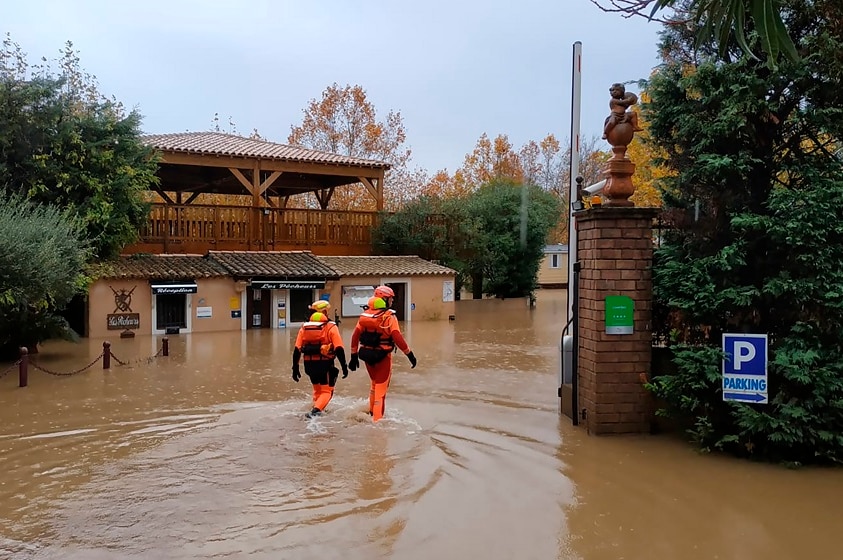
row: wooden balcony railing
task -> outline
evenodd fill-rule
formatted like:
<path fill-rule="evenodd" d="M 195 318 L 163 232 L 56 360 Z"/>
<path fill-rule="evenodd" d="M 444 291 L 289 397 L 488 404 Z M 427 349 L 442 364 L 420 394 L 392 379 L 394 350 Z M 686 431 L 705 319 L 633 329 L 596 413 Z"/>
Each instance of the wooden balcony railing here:
<path fill-rule="evenodd" d="M 203 253 L 209 250 L 310 250 L 317 254 L 334 255 L 367 255 L 372 253 L 372 229 L 378 222 L 378 214 L 374 212 L 240 207 L 153 204 L 148 224 L 141 230 L 139 242 L 126 249 L 126 253 Z"/>

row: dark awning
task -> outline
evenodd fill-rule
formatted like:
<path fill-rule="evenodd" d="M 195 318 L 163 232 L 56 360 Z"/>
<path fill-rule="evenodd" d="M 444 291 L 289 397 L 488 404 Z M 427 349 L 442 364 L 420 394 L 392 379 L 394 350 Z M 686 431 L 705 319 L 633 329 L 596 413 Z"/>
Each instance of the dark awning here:
<path fill-rule="evenodd" d="M 198 288 L 196 282 L 180 282 L 176 283 L 172 282 L 167 283 L 165 282 L 152 282 L 151 284 L 152 294 L 156 295 L 161 294 L 188 294 L 197 293 Z"/>
<path fill-rule="evenodd" d="M 264 280 L 252 279 L 250 283 L 250 287 L 257 289 L 323 289 L 326 284 L 326 280 L 298 280 L 270 279 Z"/>

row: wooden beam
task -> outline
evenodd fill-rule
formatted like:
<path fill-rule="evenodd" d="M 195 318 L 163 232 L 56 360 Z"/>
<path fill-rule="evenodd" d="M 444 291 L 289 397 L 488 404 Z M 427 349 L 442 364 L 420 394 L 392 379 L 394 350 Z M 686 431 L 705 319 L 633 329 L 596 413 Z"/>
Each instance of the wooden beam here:
<path fill-rule="evenodd" d="M 358 177 L 361 183 L 363 183 L 376 201 L 378 200 L 378 190 L 368 178 L 364 177 Z"/>
<path fill-rule="evenodd" d="M 330 200 L 336 188 L 332 187 L 328 189 L 321 189 L 315 193 L 317 200 L 322 210 L 326 210 L 328 206 Z"/>
<path fill-rule="evenodd" d="M 261 206 L 261 196 L 260 186 L 261 188 L 260 175 L 261 167 L 260 160 L 256 160 L 253 165 L 252 176 L 252 186 L 251 190 L 253 197 L 253 207 L 257 208 Z"/>
<path fill-rule="evenodd" d="M 189 198 L 183 204 L 187 205 L 191 204 L 193 200 L 194 200 L 201 194 L 203 194 L 200 192 L 193 192 Z"/>
<path fill-rule="evenodd" d="M 380 174 L 377 180 L 377 189 L 378 193 L 376 211 L 384 211 L 384 185 L 385 171 L 380 169 Z"/>
<path fill-rule="evenodd" d="M 318 175 L 377 178 L 383 173 L 383 168 L 350 165 L 310 163 L 270 160 L 261 160 L 260 166 L 262 171 L 277 171 Z M 162 152 L 160 163 L 179 165 L 190 165 L 204 167 L 248 168 L 257 160 L 250 158 L 169 152 Z"/>
<path fill-rule="evenodd" d="M 174 206 L 175 202 L 166 194 L 167 193 L 158 186 L 153 186 L 152 189 L 156 192 L 168 203 Z"/>
<path fill-rule="evenodd" d="M 267 179 L 260 184 L 259 189 L 259 194 L 263 194 L 268 188 L 272 186 L 277 179 L 282 175 L 283 171 L 274 171 Z"/>
<path fill-rule="evenodd" d="M 245 177 L 239 169 L 235 168 L 229 168 L 229 170 L 238 180 L 245 188 L 248 193 L 253 194 L 251 182 Z"/>

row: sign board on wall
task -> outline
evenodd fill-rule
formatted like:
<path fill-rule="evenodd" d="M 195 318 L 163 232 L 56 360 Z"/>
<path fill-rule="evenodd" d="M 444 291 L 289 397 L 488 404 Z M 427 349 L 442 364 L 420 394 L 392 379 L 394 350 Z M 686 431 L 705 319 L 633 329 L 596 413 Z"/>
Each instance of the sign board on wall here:
<path fill-rule="evenodd" d="M 197 309 L 197 318 L 212 318 L 212 306 L 198 306 Z"/>
<path fill-rule="evenodd" d="M 152 283 L 151 286 L 152 293 L 155 295 L 164 294 L 188 294 L 197 293 L 198 289 L 197 285 L 193 283 L 168 284 L 164 283 Z"/>
<path fill-rule="evenodd" d="M 116 314 L 107 314 L 107 330 L 114 330 L 139 329 L 140 326 L 139 313 L 116 313 Z"/>
<path fill-rule="evenodd" d="M 629 296 L 615 295 L 610 295 L 605 298 L 605 334 L 625 335 L 634 333 L 634 302 Z"/>
<path fill-rule="evenodd" d="M 455 289 L 453 281 L 443 281 L 443 289 L 442 302 L 454 302 Z"/>
<path fill-rule="evenodd" d="M 299 280 L 252 280 L 249 285 L 254 289 L 268 289 L 272 290 L 277 289 L 323 289 L 326 283 L 324 280 L 318 281 L 320 280 L 303 281 Z"/>
<path fill-rule="evenodd" d="M 375 286 L 342 286 L 342 315 L 345 317 L 356 317 L 361 315 L 364 307 L 370 298 L 374 296 Z"/>
<path fill-rule="evenodd" d="M 132 296 L 136 286 L 132 287 L 131 290 L 122 289 L 116 290 L 110 286 L 114 296 L 115 308 L 113 313 L 106 316 L 108 330 L 132 330 L 139 329 L 140 325 L 139 314 L 132 312 L 131 306 Z"/>
<path fill-rule="evenodd" d="M 277 324 L 278 328 L 286 328 L 286 298 L 283 297 L 279 297 L 277 303 Z"/>

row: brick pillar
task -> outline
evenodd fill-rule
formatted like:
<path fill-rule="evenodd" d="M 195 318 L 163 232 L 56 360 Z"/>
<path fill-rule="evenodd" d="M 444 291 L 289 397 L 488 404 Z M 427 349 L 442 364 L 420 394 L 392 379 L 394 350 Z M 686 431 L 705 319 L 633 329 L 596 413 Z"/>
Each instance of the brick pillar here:
<path fill-rule="evenodd" d="M 652 256 L 653 252 L 652 225 L 657 209 L 628 207 L 598 207 L 579 212 L 575 215 L 578 235 L 577 255 L 580 262 L 578 320 L 578 411 L 585 411 L 585 418 L 581 422 L 593 434 L 649 432 L 652 408 L 649 394 L 642 385 L 642 377 L 649 374 L 651 362 Z M 605 324 L 605 298 L 612 295 L 628 296 L 634 301 L 633 334 L 607 334 Z"/>

